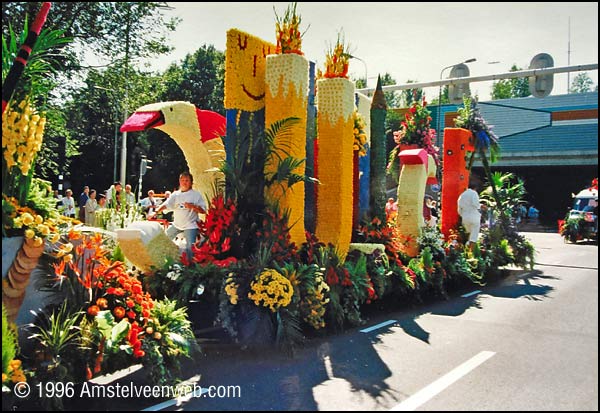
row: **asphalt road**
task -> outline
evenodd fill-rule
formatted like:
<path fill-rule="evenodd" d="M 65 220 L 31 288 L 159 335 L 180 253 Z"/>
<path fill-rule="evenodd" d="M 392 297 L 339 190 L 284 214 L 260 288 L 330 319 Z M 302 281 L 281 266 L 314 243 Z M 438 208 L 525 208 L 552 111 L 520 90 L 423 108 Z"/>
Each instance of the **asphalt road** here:
<path fill-rule="evenodd" d="M 510 276 L 494 284 L 459 292 L 450 299 L 374 317 L 364 326 L 339 335 L 313 340 L 293 358 L 272 351 L 244 352 L 238 350 L 210 351 L 187 370 L 190 376 L 198 374 L 205 393 L 177 405 L 173 402 L 150 406 L 150 400 L 139 400 L 139 408 L 178 410 L 441 410 L 598 410 L 598 245 L 589 243 L 567 244 L 555 233 L 524 233 L 533 241 L 538 253 L 535 271 L 513 271 Z M 368 332 L 359 331 L 382 323 L 388 324 Z M 225 396 L 229 389 L 229 397 L 209 397 L 219 392 Z"/>

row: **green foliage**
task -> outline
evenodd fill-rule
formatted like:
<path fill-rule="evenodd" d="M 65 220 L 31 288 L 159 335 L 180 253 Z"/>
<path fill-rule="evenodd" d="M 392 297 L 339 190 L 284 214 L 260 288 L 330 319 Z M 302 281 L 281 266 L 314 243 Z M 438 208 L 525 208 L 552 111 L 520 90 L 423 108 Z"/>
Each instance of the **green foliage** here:
<path fill-rule="evenodd" d="M 172 64 L 165 72 L 162 77 L 164 83 L 159 97 L 159 101 L 187 101 L 204 110 L 211 110 L 223 114 L 225 111 L 223 106 L 224 94 L 225 54 L 217 50 L 211 45 L 203 45 L 193 53 L 188 55 L 178 64 Z"/>
<path fill-rule="evenodd" d="M 491 93 L 492 100 L 515 98 L 526 97 L 531 95 L 529 88 L 529 82 L 528 77 L 521 77 L 519 78 L 507 79 L 494 82 L 492 86 L 492 95 Z M 510 68 L 510 72 L 514 72 L 524 70 L 514 65 Z"/>
<path fill-rule="evenodd" d="M 481 202 L 491 208 L 497 218 L 507 221 L 511 219 L 515 214 L 519 205 L 524 202 L 524 198 L 527 192 L 524 185 L 524 181 L 519 177 L 510 172 L 506 173 L 496 171 L 491 174 L 492 182 L 488 182 L 488 186 L 484 188 L 480 195 Z M 496 187 L 496 193 L 497 197 L 494 196 L 492 185 Z"/>
<path fill-rule="evenodd" d="M 75 65 L 76 61 L 83 60 L 84 52 L 89 51 L 99 56 L 105 56 L 112 60 L 116 57 L 127 53 L 132 57 L 148 57 L 169 52 L 172 48 L 167 45 L 167 34 L 174 30 L 179 20 L 175 18 L 166 19 L 163 13 L 167 6 L 165 2 L 105 2 L 87 3 L 53 2 L 46 25 L 50 29 L 64 31 L 66 35 L 77 39 L 77 46 L 69 49 L 64 59 Z M 25 15 L 34 16 L 40 8 L 41 2 L 3 2 L 2 27 L 6 27 L 11 21 L 17 29 L 22 28 Z"/>
<path fill-rule="evenodd" d="M 232 243 L 232 255 L 238 258 L 248 257 L 258 251 L 260 241 L 256 236 L 257 232 L 267 225 L 266 218 L 270 217 L 264 194 L 266 188 L 284 183 L 290 186 L 298 182 L 313 179 L 293 172 L 296 168 L 304 162 L 288 155 L 289 148 L 274 142 L 291 133 L 293 126 L 298 123 L 298 118 L 288 118 L 276 121 L 265 131 L 264 122 L 264 111 L 257 112 L 241 112 L 238 127 L 228 131 L 227 144 L 227 150 L 231 155 L 222 166 L 222 170 L 225 176 L 227 197 L 235 201 L 237 208 L 236 223 L 241 230 Z M 264 173 L 265 165 L 275 165 L 275 171 L 269 174 Z M 279 217 L 285 217 L 284 213 Z"/>
<path fill-rule="evenodd" d="M 16 327 L 13 323 L 9 323 L 7 313 L 3 302 L 2 305 L 2 373 L 7 375 L 8 371 L 9 362 L 16 357 L 18 350 L 18 344 Z"/>
<path fill-rule="evenodd" d="M 44 352 L 52 358 L 54 362 L 59 362 L 61 357 L 68 359 L 67 354 L 72 350 L 78 346 L 79 327 L 78 327 L 83 315 L 81 311 L 71 312 L 68 304 L 65 300 L 57 309 L 52 310 L 50 314 L 43 312 L 36 323 L 32 328 L 35 333 L 27 338 L 37 341 Z"/>
<path fill-rule="evenodd" d="M 21 101 L 28 95 L 36 97 L 36 107 L 41 110 L 45 109 L 44 105 L 47 101 L 49 92 L 57 85 L 56 77 L 59 69 L 58 53 L 74 39 L 67 37 L 63 30 L 52 30 L 44 27 L 40 33 L 28 59 L 27 63 L 17 84 L 13 97 L 15 101 Z M 2 78 L 3 84 L 23 43 L 28 35 L 29 25 L 26 18 L 22 32 L 18 35 L 10 22 L 7 26 L 8 30 L 5 34 L 3 23 L 2 44 Z M 3 11 L 5 6 L 3 2 Z M 5 15 L 3 12 L 3 21 Z"/>
<path fill-rule="evenodd" d="M 146 329 L 147 336 L 143 341 L 142 347 L 147 354 L 143 359 L 144 366 L 148 371 L 152 383 L 159 385 L 172 385 L 176 380 L 175 374 L 180 373 L 181 361 L 185 358 L 189 358 L 196 352 L 200 350 L 197 344 L 185 307 L 179 307 L 176 300 L 165 299 L 156 301 L 151 313 L 151 320 Z"/>
<path fill-rule="evenodd" d="M 219 291 L 223 281 L 227 273 L 227 268 L 220 267 L 210 263 L 199 264 L 195 263 L 189 266 L 184 266 L 175 263 L 169 262 L 163 268 L 158 270 L 153 276 L 144 278 L 144 283 L 153 297 L 167 297 L 174 300 L 181 306 L 185 306 L 189 304 L 190 300 L 197 299 L 200 295 L 205 300 L 217 305 Z"/>

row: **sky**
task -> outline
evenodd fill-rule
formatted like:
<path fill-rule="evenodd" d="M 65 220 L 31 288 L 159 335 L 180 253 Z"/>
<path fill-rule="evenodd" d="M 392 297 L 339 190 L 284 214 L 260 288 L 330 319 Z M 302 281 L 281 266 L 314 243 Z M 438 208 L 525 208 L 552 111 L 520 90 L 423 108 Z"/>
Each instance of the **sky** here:
<path fill-rule="evenodd" d="M 317 67 L 322 68 L 328 46 L 335 43 L 338 33 L 342 33 L 351 53 L 362 60 L 351 59 L 349 73 L 352 78 L 364 78 L 367 73 L 369 87 L 375 86 L 377 74 L 389 73 L 400 85 L 410 80 L 421 82 L 439 80 L 443 68 L 474 58 L 478 60 L 468 64 L 471 77 L 508 72 L 513 64 L 527 70 L 533 57 L 540 53 L 549 53 L 553 58 L 555 67 L 598 63 L 598 3 L 535 2 L 517 3 L 471 3 L 453 2 L 409 3 L 357 2 L 342 3 L 322 2 L 298 2 L 297 13 L 303 18 L 299 29 L 304 32 L 302 49 L 308 59 L 317 63 Z M 161 71 L 204 45 L 213 45 L 217 50 L 225 51 L 226 31 L 235 28 L 275 43 L 275 9 L 281 17 L 290 3 L 280 2 L 234 2 L 224 3 L 202 2 L 182 3 L 168 2 L 172 8 L 164 15 L 181 17 L 182 21 L 169 40 L 175 51 L 152 61 L 150 68 Z M 567 84 L 580 72 L 572 72 L 569 79 L 567 74 L 555 74 L 552 95 L 567 93 Z M 492 81 L 471 83 L 471 92 L 483 101 L 489 99 Z M 428 100 L 438 97 L 438 87 L 424 89 Z M 598 84 L 598 70 L 587 71 L 594 84 Z M 448 77 L 450 69 L 443 71 L 443 79 Z"/>

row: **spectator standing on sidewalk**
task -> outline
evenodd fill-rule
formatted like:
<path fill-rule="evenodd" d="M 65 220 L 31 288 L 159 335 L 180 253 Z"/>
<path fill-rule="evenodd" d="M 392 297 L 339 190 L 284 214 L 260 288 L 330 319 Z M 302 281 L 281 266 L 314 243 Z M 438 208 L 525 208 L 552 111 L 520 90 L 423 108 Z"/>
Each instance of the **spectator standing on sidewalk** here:
<path fill-rule="evenodd" d="M 89 198 L 89 195 L 90 189 L 88 185 L 84 186 L 83 191 L 80 195 L 78 200 L 78 204 L 79 208 L 78 217 L 79 221 L 84 222 L 86 221 L 86 217 L 85 206 Z"/>
<path fill-rule="evenodd" d="M 62 199 L 63 215 L 71 218 L 75 218 L 75 212 L 76 214 L 75 206 L 75 202 L 73 197 L 72 196 L 72 190 L 68 188 L 65 192 L 65 196 Z"/>

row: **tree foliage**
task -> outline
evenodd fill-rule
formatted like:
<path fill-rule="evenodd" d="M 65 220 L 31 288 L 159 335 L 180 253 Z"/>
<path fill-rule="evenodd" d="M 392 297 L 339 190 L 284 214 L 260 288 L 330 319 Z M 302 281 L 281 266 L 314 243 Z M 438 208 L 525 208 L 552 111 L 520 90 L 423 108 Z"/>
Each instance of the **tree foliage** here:
<path fill-rule="evenodd" d="M 492 100 L 526 97 L 531 95 L 529 88 L 529 82 L 527 77 L 520 77 L 522 78 L 517 78 L 501 80 L 493 83 L 492 90 Z M 514 65 L 510 68 L 510 72 L 514 72 L 524 70 Z"/>
<path fill-rule="evenodd" d="M 587 72 L 581 72 L 575 76 L 571 83 L 570 89 L 570 93 L 581 93 L 592 92 L 593 82 Z"/>
<path fill-rule="evenodd" d="M 64 31 L 65 35 L 75 39 L 73 46 L 68 48 L 63 55 L 65 62 L 69 62 L 71 68 L 78 68 L 88 52 L 106 58 L 111 62 L 115 62 L 127 53 L 131 56 L 142 58 L 167 53 L 173 48 L 167 44 L 167 33 L 174 30 L 179 20 L 175 19 L 166 20 L 163 13 L 168 7 L 166 2 L 53 2 L 45 25 L 48 29 Z M 18 32 L 23 29 L 26 16 L 34 17 L 41 6 L 42 2 L 2 2 L 2 29 L 4 34 L 10 25 Z"/>

